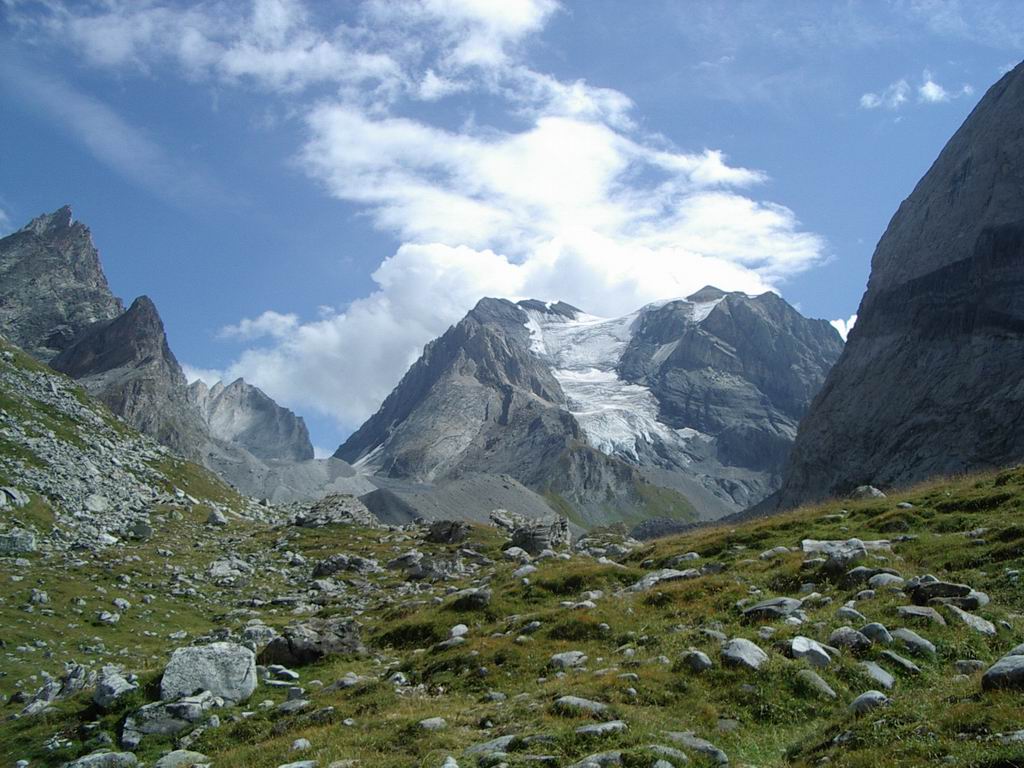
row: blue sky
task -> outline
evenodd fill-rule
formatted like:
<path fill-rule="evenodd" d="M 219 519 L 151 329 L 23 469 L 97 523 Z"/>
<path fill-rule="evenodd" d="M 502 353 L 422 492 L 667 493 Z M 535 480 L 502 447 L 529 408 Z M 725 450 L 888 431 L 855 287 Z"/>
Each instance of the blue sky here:
<path fill-rule="evenodd" d="M 827 3 L 499 0 L 424 0 L 197 2 L 0 0 L 0 230 L 12 231 L 37 214 L 67 203 L 91 227 L 113 290 L 127 300 L 146 292 L 157 302 L 179 360 L 204 376 L 243 376 L 307 418 L 317 447 L 328 451 L 374 410 L 423 347 L 484 295 L 562 299 L 598 314 L 623 314 L 651 300 L 684 295 L 707 283 L 752 292 L 774 288 L 809 316 L 843 320 L 855 312 L 868 274 L 871 252 L 893 212 L 987 88 L 1024 55 L 1024 3 L 899 0 Z"/>

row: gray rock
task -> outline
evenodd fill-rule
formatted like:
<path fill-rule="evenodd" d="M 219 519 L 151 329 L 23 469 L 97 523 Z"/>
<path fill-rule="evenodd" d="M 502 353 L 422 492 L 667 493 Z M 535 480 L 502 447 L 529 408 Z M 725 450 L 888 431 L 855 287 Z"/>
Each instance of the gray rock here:
<path fill-rule="evenodd" d="M 875 690 L 870 690 L 860 695 L 853 700 L 849 706 L 849 711 L 855 715 L 863 715 L 879 707 L 889 705 L 889 699 L 882 692 Z"/>
<path fill-rule="evenodd" d="M 877 488 L 870 485 L 860 485 L 851 494 L 851 498 L 856 500 L 875 499 L 879 499 L 886 498 L 886 494 Z"/>
<path fill-rule="evenodd" d="M 858 664 L 868 676 L 875 682 L 885 689 L 891 689 L 895 683 L 895 678 L 889 673 L 875 662 L 869 661 L 863 661 Z"/>
<path fill-rule="evenodd" d="M 805 669 L 797 671 L 796 676 L 807 688 L 827 698 L 832 699 L 836 699 L 836 693 L 814 670 Z"/>
<path fill-rule="evenodd" d="M 1008 654 L 1000 659 L 987 670 L 982 677 L 982 690 L 1008 689 L 1024 690 L 1024 654 L 1020 655 Z"/>
<path fill-rule="evenodd" d="M 764 651 L 751 641 L 741 638 L 735 638 L 728 641 L 721 650 L 722 663 L 728 666 L 738 666 L 757 671 L 768 660 L 768 656 Z"/>
<path fill-rule="evenodd" d="M 469 537 L 471 530 L 470 526 L 463 521 L 449 520 L 438 520 L 430 523 L 425 536 L 425 540 L 432 543 L 451 545 L 461 543 Z"/>
<path fill-rule="evenodd" d="M 0 533 L 0 556 L 6 556 L 31 553 L 37 551 L 37 543 L 35 533 L 21 529 L 15 528 L 4 533 Z"/>
<path fill-rule="evenodd" d="M 569 651 L 555 654 L 550 658 L 548 663 L 550 667 L 557 669 L 567 669 L 581 666 L 586 663 L 587 657 L 583 652 L 577 651 Z"/>
<path fill-rule="evenodd" d="M 713 663 L 709 657 L 704 653 L 698 650 L 692 649 L 683 655 L 682 660 L 683 664 L 691 671 L 695 673 L 700 673 L 708 670 L 713 667 Z"/>
<path fill-rule="evenodd" d="M 762 601 L 744 610 L 743 617 L 750 620 L 760 620 L 783 619 L 791 615 L 801 607 L 802 601 L 798 599 L 786 597 L 777 597 Z"/>
<path fill-rule="evenodd" d="M 190 768 L 195 765 L 200 764 L 206 764 L 211 762 L 210 758 L 200 753 L 187 750 L 174 750 L 156 761 L 153 768 Z"/>
<path fill-rule="evenodd" d="M 840 648 L 844 648 L 855 654 L 862 653 L 870 649 L 872 642 L 870 639 L 859 631 L 850 627 L 840 627 L 832 632 L 829 639 L 829 645 Z"/>
<path fill-rule="evenodd" d="M 558 698 L 554 703 L 554 709 L 558 712 L 565 714 L 600 714 L 605 712 L 608 708 L 607 704 L 575 696 L 568 695 Z"/>
<path fill-rule="evenodd" d="M 883 624 L 877 622 L 873 622 L 863 626 L 860 631 L 865 636 L 870 639 L 873 643 L 888 645 L 893 642 L 893 638 L 891 634 Z"/>
<path fill-rule="evenodd" d="M 942 617 L 934 608 L 923 606 L 899 606 L 896 613 L 902 618 L 911 620 L 915 620 L 922 623 L 933 623 L 942 626 L 946 626 L 946 622 Z"/>
<path fill-rule="evenodd" d="M 934 599 L 947 598 L 962 598 L 968 596 L 973 590 L 969 585 L 944 582 L 936 580 L 920 583 L 908 591 L 915 605 L 926 606 Z"/>
<path fill-rule="evenodd" d="M 521 548 L 531 555 L 536 556 L 547 550 L 555 551 L 567 548 L 571 542 L 571 536 L 567 519 L 560 516 L 553 520 L 531 521 L 517 525 L 512 532 L 512 545 Z"/>
<path fill-rule="evenodd" d="M 914 655 L 932 657 L 936 655 L 936 648 L 932 643 L 911 630 L 904 628 L 899 628 L 891 633 L 895 641 L 899 643 Z"/>
<path fill-rule="evenodd" d="M 614 733 L 619 733 L 628 730 L 627 724 L 620 720 L 616 720 L 597 724 L 593 724 L 581 726 L 575 729 L 576 734 L 582 736 L 605 736 Z"/>
<path fill-rule="evenodd" d="M 718 765 L 725 765 L 729 763 L 729 759 L 726 753 L 707 740 L 696 736 L 693 732 L 666 732 L 665 737 L 687 750 L 692 751 Z"/>
<path fill-rule="evenodd" d="M 243 702 L 249 698 L 257 685 L 255 654 L 249 649 L 233 643 L 219 642 L 208 645 L 180 648 L 174 651 L 161 679 L 161 698 L 165 701 L 191 695 L 200 691 L 209 691 L 214 695 L 233 702 Z"/>
<path fill-rule="evenodd" d="M 85 756 L 66 764 L 64 768 L 132 768 L 138 764 L 136 756 L 129 752 L 120 753 L 110 752 L 103 752 Z"/>
<path fill-rule="evenodd" d="M 108 710 L 122 697 L 138 689 L 138 684 L 129 681 L 114 667 L 105 667 L 101 675 L 92 699 L 101 709 Z"/>
<path fill-rule="evenodd" d="M 360 655 L 365 653 L 357 623 L 350 619 L 337 617 L 326 619 L 311 619 L 298 622 L 285 628 L 280 635 L 271 640 L 259 655 L 260 664 L 279 664 L 290 667 L 310 664 L 327 657 L 338 655 Z"/>
<path fill-rule="evenodd" d="M 902 670 L 907 673 L 916 675 L 921 673 L 920 668 L 910 660 L 890 650 L 883 650 L 880 655 L 897 666 Z"/>
<path fill-rule="evenodd" d="M 950 604 L 945 607 L 950 612 L 957 618 L 973 630 L 981 634 L 991 637 L 995 637 L 997 633 L 995 626 L 987 620 L 963 610 L 955 605 Z"/>
<path fill-rule="evenodd" d="M 801 636 L 797 636 L 790 642 L 790 650 L 793 658 L 806 660 L 812 667 L 827 667 L 831 662 L 831 657 L 824 647 L 815 641 L 809 638 Z"/>
<path fill-rule="evenodd" d="M 682 580 L 691 579 L 699 577 L 700 573 L 698 569 L 687 569 L 682 571 L 674 569 L 668 568 L 649 573 L 626 589 L 630 592 L 641 592 L 648 591 L 661 583 Z"/>

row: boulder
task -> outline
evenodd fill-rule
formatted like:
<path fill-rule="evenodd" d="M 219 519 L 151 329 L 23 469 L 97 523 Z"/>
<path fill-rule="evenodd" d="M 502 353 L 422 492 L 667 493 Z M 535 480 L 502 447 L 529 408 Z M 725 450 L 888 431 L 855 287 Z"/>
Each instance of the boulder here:
<path fill-rule="evenodd" d="M 530 522 L 524 525 L 518 525 L 512 531 L 512 546 L 519 547 L 535 557 L 546 550 L 557 550 L 567 548 L 572 541 L 567 518 L 563 517 L 548 521 Z"/>
<path fill-rule="evenodd" d="M 744 618 L 750 620 L 762 620 L 783 619 L 791 615 L 802 607 L 802 600 L 786 597 L 777 597 L 762 601 L 742 611 Z"/>
<path fill-rule="evenodd" d="M 768 655 L 754 643 L 743 638 L 735 638 L 728 641 L 721 650 L 722 663 L 729 666 L 738 666 L 753 670 L 757 670 L 768 661 Z"/>
<path fill-rule="evenodd" d="M 811 666 L 818 667 L 827 667 L 831 662 L 831 657 L 825 648 L 820 644 L 809 638 L 801 636 L 797 636 L 791 641 L 790 650 L 793 658 L 806 660 Z"/>
<path fill-rule="evenodd" d="M 431 543 L 452 545 L 465 541 L 469 536 L 472 530 L 468 523 L 455 520 L 438 520 L 430 523 L 425 536 L 425 540 Z"/>
<path fill-rule="evenodd" d="M 85 756 L 66 764 L 64 768 L 132 768 L 138 764 L 137 758 L 131 752 L 103 752 Z"/>
<path fill-rule="evenodd" d="M 982 678 L 982 690 L 1008 689 L 1024 690 L 1024 646 L 1014 649 L 1021 654 L 1011 653 L 1001 658 L 985 672 Z"/>
<path fill-rule="evenodd" d="M 352 619 L 336 617 L 325 619 L 311 619 L 289 625 L 280 635 L 271 640 L 259 655 L 260 664 L 278 664 L 286 666 L 300 666 L 313 663 L 323 658 L 338 655 L 360 655 L 367 652 L 361 640 L 358 624 Z"/>
<path fill-rule="evenodd" d="M 249 649 L 236 643 L 218 642 L 209 645 L 185 647 L 175 650 L 164 672 L 161 682 L 161 699 L 167 701 L 205 691 L 231 702 L 242 702 L 248 699 L 256 688 L 257 683 L 255 654 Z"/>
<path fill-rule="evenodd" d="M 109 710 L 122 697 L 138 689 L 138 684 L 129 681 L 120 671 L 113 667 L 104 667 L 92 699 L 102 710 Z"/>
<path fill-rule="evenodd" d="M 889 704 L 889 699 L 882 692 L 875 690 L 870 690 L 856 697 L 849 706 L 849 711 L 855 715 L 863 715 L 879 707 Z"/>

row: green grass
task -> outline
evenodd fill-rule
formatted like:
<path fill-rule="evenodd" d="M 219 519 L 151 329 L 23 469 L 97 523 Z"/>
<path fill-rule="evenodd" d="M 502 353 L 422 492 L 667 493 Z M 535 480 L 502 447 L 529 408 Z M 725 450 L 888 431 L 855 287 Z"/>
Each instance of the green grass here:
<path fill-rule="evenodd" d="M 982 694 L 977 676 L 957 680 L 952 671 L 957 658 L 977 658 L 989 664 L 1021 639 L 1024 590 L 1006 571 L 1024 568 L 1024 469 L 931 483 L 885 500 L 833 502 L 735 526 L 708 527 L 642 545 L 616 567 L 584 558 L 540 561 L 528 584 L 510 575 L 517 565 L 501 558 L 501 534 L 477 525 L 466 545 L 496 560 L 489 583 L 495 596 L 486 611 L 455 611 L 448 593 L 471 582 L 427 585 L 398 597 L 399 574 L 389 571 L 350 581 L 349 588 L 367 601 L 358 617 L 371 654 L 357 658 L 336 657 L 300 670 L 312 707 L 289 717 L 256 707 L 264 698 L 280 704 L 284 692 L 261 686 L 246 707 L 255 714 L 233 722 L 231 709 L 194 745 L 218 765 L 272 768 L 295 759 L 356 760 L 374 768 L 439 767 L 446 756 L 502 734 L 545 735 L 550 740 L 530 748 L 513 745 L 508 764 L 523 767 L 528 753 L 552 754 L 564 765 L 596 751 L 624 750 L 624 765 L 639 768 L 654 762 L 647 745 L 665 742 L 664 731 L 692 730 L 729 753 L 733 763 L 761 766 L 900 766 L 959 765 L 986 768 L 1020 766 L 1022 750 L 990 738 L 1024 726 L 1024 701 L 1020 693 Z M 85 558 L 81 566 L 42 557 L 22 571 L 23 581 L 0 580 L 0 623 L 6 645 L 0 658 L 0 691 L 8 695 L 43 668 L 56 673 L 64 660 L 117 661 L 155 681 L 175 643 L 167 636 L 178 628 L 196 636 L 220 627 L 237 631 L 252 617 L 280 627 L 295 618 L 288 607 L 250 600 L 294 591 L 281 574 L 286 552 L 301 554 L 311 564 L 339 551 L 387 560 L 411 548 L 450 558 L 458 548 L 426 544 L 419 535 L 346 527 L 304 530 L 233 521 L 226 530 L 207 530 L 199 509 L 157 514 L 154 539 Z M 855 657 L 844 654 L 820 674 L 839 696 L 824 700 L 795 678 L 803 663 L 787 659 L 778 649 L 797 633 L 824 641 L 840 622 L 835 611 L 858 590 L 827 584 L 805 568 L 800 552 L 762 561 L 757 554 L 778 545 L 798 548 L 801 538 L 850 538 L 904 537 L 884 563 L 907 576 L 926 573 L 969 584 L 990 594 L 993 603 L 975 612 L 1000 625 L 999 636 L 986 639 L 947 615 L 948 626 L 916 628 L 939 647 L 936 660 L 918 660 L 922 674 L 899 673 L 874 648 L 861 658 L 876 660 L 897 676 L 892 705 L 859 719 L 847 714 L 848 701 L 876 684 L 864 676 Z M 60 704 L 56 714 L 42 718 L 0 721 L 0 756 L 52 766 L 86 750 L 79 726 L 99 718 L 100 728 L 115 736 L 121 717 L 146 697 L 142 693 L 116 713 L 99 716 L 84 695 Z M 741 621 L 738 600 L 795 593 L 809 580 L 833 601 L 808 606 L 809 623 L 795 628 L 776 621 L 771 639 L 760 638 L 759 625 Z M 202 585 L 198 595 L 174 594 L 175 572 L 190 578 L 227 553 L 263 557 L 267 566 L 233 586 Z M 574 728 L 593 720 L 557 714 L 551 702 L 568 693 L 606 702 L 630 730 L 594 741 L 578 737 Z M 693 564 L 720 563 L 724 570 L 695 579 L 665 583 L 644 594 L 617 594 L 621 588 L 688 550 L 702 554 Z M 718 666 L 718 647 L 705 628 L 752 639 L 769 652 L 770 662 L 756 674 Z M 869 618 L 895 628 L 901 596 L 884 594 L 856 606 Z M 123 592 L 134 606 L 114 628 L 93 624 L 92 613 Z M 555 676 L 547 663 L 552 654 L 570 649 L 588 654 L 587 670 Z M 694 676 L 679 660 L 691 646 L 703 650 L 717 663 L 709 673 Z M 53 617 L 22 609 L 31 587 L 48 591 Z M 446 652 L 433 648 L 460 621 L 470 627 L 468 642 Z M 158 739 L 144 741 L 139 757 L 151 762 L 172 744 Z M 351 671 L 369 679 L 354 689 L 331 690 L 329 685 Z M 425 733 L 415 727 L 421 719 L 441 715 L 449 724 L 445 731 Z M 41 745 L 57 732 L 72 740 L 71 749 L 51 754 Z M 563 608 L 593 589 L 605 592 L 592 609 Z M 13 650 L 38 638 L 46 642 L 52 657 Z M 325 602 L 322 614 L 352 614 L 345 599 Z M 414 685 L 398 692 L 385 678 L 400 669 Z M 299 756 L 289 749 L 296 738 L 309 738 L 314 749 Z M 507 694 L 503 703 L 486 700 L 489 690 Z M 541 621 L 541 629 L 519 639 L 531 621 Z M 82 616 L 73 612 L 75 598 L 87 600 Z M 981 527 L 988 531 L 975 540 L 964 533 Z M 157 554 L 162 546 L 175 550 L 173 559 Z M 147 606 L 136 598 L 145 592 L 155 597 Z M 906 498 L 914 508 L 896 508 Z"/>

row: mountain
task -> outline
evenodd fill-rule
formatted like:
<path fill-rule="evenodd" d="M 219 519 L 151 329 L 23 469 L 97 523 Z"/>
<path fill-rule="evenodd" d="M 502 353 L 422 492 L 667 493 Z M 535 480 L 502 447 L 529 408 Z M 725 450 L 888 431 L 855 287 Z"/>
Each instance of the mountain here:
<path fill-rule="evenodd" d="M 139 431 L 158 440 L 179 455 L 205 463 L 245 491 L 255 493 L 280 484 L 289 489 L 283 495 L 311 493 L 314 485 L 327 487 L 346 474 L 343 467 L 305 468 L 289 479 L 286 466 L 267 466 L 265 460 L 312 460 L 313 451 L 304 422 L 254 387 L 240 381 L 217 390 L 213 397 L 190 389 L 181 367 L 171 349 L 157 308 L 146 295 L 135 300 L 127 310 L 110 290 L 88 227 L 74 220 L 67 206 L 38 218 L 0 242 L 0 332 L 37 359 L 79 381 L 86 390 Z"/>
<path fill-rule="evenodd" d="M 242 446 L 257 458 L 267 460 L 278 459 L 300 461 L 313 459 L 314 452 L 304 420 L 290 410 L 279 405 L 261 390 L 240 378 L 225 386 L 221 381 L 211 388 L 201 381 L 193 382 L 188 389 L 189 398 L 197 407 L 214 438 Z"/>
<path fill-rule="evenodd" d="M 80 222 L 73 222 L 71 209 L 65 206 L 52 213 L 39 216 L 20 230 L 0 240 L 0 331 L 12 342 L 45 363 L 57 355 L 86 328 L 95 323 L 115 318 L 125 310 L 122 304 L 110 291 L 88 228 Z"/>
<path fill-rule="evenodd" d="M 1024 67 L 1023 63 L 1000 79 L 986 94 L 894 216 L 874 252 L 870 279 L 846 348 L 802 425 L 779 493 L 764 509 L 772 510 L 844 493 L 860 485 L 901 486 L 926 478 L 1012 464 L 1024 459 L 1024 226 Z"/>
<path fill-rule="evenodd" d="M 152 301 L 144 296 L 135 300 L 126 312 L 110 320 L 97 322 L 89 326 L 49 363 L 52 368 L 76 379 L 94 396 L 138 430 L 153 437 L 179 455 L 194 459 L 200 457 L 199 449 L 208 436 L 197 411 L 187 397 L 187 383 L 181 367 L 169 347 L 163 324 Z"/>
<path fill-rule="evenodd" d="M 687 519 L 718 517 L 756 502 L 775 489 L 798 422 L 843 344 L 829 323 L 805 319 L 775 294 L 752 297 L 708 287 L 687 299 L 651 305 L 622 318 L 600 319 L 562 302 L 483 300 L 459 323 L 429 345 L 382 406 L 334 455 L 366 471 L 388 477 L 443 484 L 469 473 L 506 474 L 545 497 L 551 505 L 587 525 L 657 516 Z"/>

